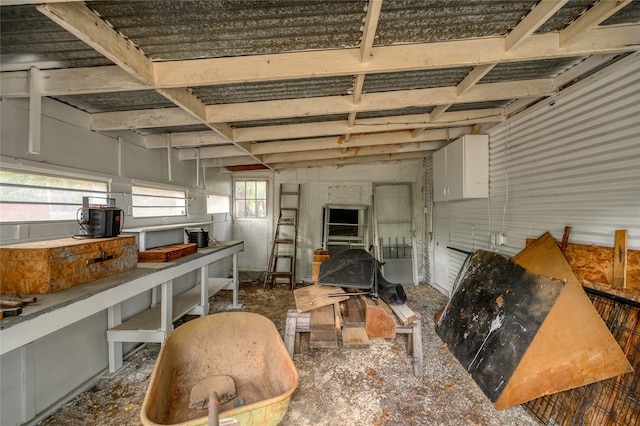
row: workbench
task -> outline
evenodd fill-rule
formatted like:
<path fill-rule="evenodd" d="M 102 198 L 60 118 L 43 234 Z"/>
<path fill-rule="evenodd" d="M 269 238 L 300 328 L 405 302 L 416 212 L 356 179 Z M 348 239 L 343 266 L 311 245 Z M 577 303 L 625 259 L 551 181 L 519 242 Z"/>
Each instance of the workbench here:
<path fill-rule="evenodd" d="M 0 320 L 0 355 L 21 347 L 74 323 L 106 309 L 108 314 L 109 371 L 113 373 L 123 366 L 122 342 L 163 342 L 173 329 L 172 322 L 178 317 L 188 313 L 200 315 L 208 315 L 208 297 L 221 289 L 233 290 L 233 308 L 238 307 L 238 286 L 237 253 L 244 250 L 244 241 L 227 241 L 199 249 L 197 253 L 167 263 L 140 263 L 136 268 L 55 293 L 38 296 L 37 303 L 25 305 L 21 315 Z M 120 303 L 141 293 L 160 288 L 161 300 L 137 316 L 122 323 Z M 229 256 L 233 256 L 233 272 L 231 278 L 208 278 L 208 265 Z M 173 296 L 172 279 L 197 270 L 199 284 L 182 294 Z"/>

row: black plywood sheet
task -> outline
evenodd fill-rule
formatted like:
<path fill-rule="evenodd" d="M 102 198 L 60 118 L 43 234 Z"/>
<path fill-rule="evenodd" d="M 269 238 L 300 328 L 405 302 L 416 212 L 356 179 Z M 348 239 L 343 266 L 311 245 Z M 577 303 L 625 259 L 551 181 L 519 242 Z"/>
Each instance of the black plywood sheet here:
<path fill-rule="evenodd" d="M 564 282 L 548 277 L 533 274 L 512 262 L 509 258 L 495 253 L 478 250 L 471 257 L 461 273 L 459 282 L 436 327 L 437 333 L 487 396 L 494 402 L 498 399 L 564 287 Z"/>

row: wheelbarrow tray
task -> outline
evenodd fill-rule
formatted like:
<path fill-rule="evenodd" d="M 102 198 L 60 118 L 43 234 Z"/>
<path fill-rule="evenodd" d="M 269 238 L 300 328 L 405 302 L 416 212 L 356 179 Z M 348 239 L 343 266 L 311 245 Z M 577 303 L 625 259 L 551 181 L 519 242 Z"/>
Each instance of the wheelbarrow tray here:
<path fill-rule="evenodd" d="M 235 399 L 220 406 L 220 419 L 235 418 L 242 425 L 278 425 L 287 411 L 291 396 L 298 384 L 298 374 L 279 333 L 272 321 L 258 313 L 230 312 L 210 315 L 187 322 L 171 333 L 161 348 L 141 409 L 141 420 L 144 425 L 207 425 L 207 410 L 189 409 L 190 390 L 201 380 L 214 375 L 229 375 L 234 379 L 238 397 L 244 399 L 245 406 L 234 408 Z"/>

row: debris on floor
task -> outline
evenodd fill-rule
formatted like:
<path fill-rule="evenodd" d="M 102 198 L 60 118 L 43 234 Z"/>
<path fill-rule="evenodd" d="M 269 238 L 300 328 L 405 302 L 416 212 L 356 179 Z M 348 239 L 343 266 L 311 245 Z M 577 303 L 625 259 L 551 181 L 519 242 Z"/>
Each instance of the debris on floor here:
<path fill-rule="evenodd" d="M 400 334 L 394 339 L 372 338 L 368 349 L 346 349 L 341 343 L 335 348 L 311 349 L 308 339 L 302 339 L 300 353 L 294 355 L 293 360 L 299 374 L 299 384 L 291 399 L 289 407 L 281 426 L 350 425 L 480 425 L 486 426 L 517 425 L 523 426 L 539 424 L 520 406 L 497 410 L 451 353 L 435 332 L 434 317 L 446 304 L 448 298 L 426 284 L 415 287 L 406 287 L 407 305 L 421 316 L 424 368 L 422 377 L 414 377 L 413 357 L 407 353 L 407 335 Z M 46 425 L 126 425 L 140 423 L 140 409 L 159 350 L 160 344 L 148 344 L 128 359 L 129 365 L 115 377 L 101 379 L 95 387 L 75 398 L 39 424 Z M 245 311 L 259 313 L 271 319 L 283 337 L 288 310 L 296 307 L 293 293 L 287 285 L 278 285 L 266 290 L 260 281 L 241 282 L 239 296 Z M 226 311 L 232 296 L 230 291 L 223 291 L 211 298 L 211 313 Z"/>

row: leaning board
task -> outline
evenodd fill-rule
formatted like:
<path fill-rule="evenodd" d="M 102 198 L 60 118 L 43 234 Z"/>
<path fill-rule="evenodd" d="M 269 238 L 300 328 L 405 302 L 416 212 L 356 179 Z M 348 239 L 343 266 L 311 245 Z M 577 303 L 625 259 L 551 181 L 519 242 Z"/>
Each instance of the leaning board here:
<path fill-rule="evenodd" d="M 305 312 L 309 311 L 343 301 L 348 299 L 349 295 L 337 296 L 328 296 L 331 294 L 345 293 L 340 287 L 337 287 L 315 284 L 308 286 L 299 288 L 294 290 L 294 296 L 298 312 Z"/>

